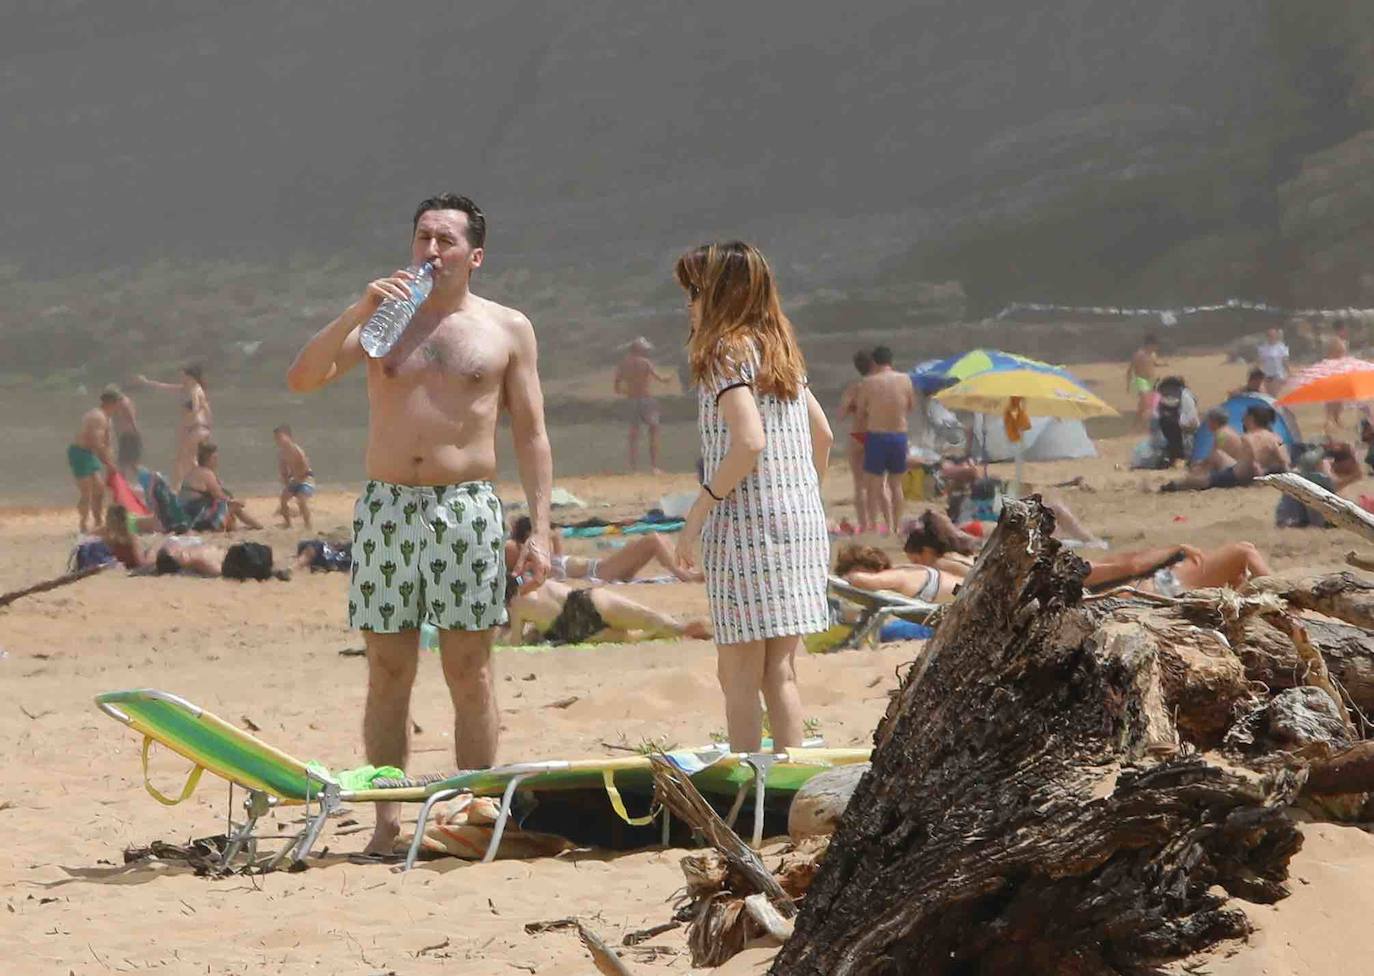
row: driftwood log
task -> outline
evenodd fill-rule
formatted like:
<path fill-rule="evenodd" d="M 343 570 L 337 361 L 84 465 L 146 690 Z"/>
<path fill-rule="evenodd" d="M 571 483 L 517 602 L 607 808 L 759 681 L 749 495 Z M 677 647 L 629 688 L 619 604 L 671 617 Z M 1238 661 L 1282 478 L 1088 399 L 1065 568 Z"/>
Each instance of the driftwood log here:
<path fill-rule="evenodd" d="M 1289 472 L 1259 477 L 1256 481 L 1266 484 L 1295 499 L 1306 507 L 1318 510 L 1331 523 L 1356 533 L 1367 540 L 1374 541 L 1374 516 L 1347 499 L 1335 494 L 1297 474 Z"/>
<path fill-rule="evenodd" d="M 118 563 L 106 563 L 66 573 L 20 589 L 0 594 L 0 608 L 8 605 L 21 598 L 65 586 L 97 574 L 113 566 Z"/>
<path fill-rule="evenodd" d="M 909 668 L 876 734 L 872 768 L 859 784 L 771 971 L 779 976 L 840 976 L 883 973 L 1080 975 L 1157 972 L 1162 963 L 1251 931 L 1244 909 L 1228 895 L 1265 904 L 1285 897 L 1288 862 L 1302 840 L 1286 809 L 1297 798 L 1311 762 L 1334 763 L 1359 735 L 1315 646 L 1321 638 L 1286 614 L 1275 590 L 1201 592 L 1181 601 L 1128 593 L 1084 600 L 1085 565 L 1052 539 L 1053 517 L 1032 500 L 1006 503 L 999 526 L 921 657 Z M 1345 583 L 1307 587 L 1312 600 L 1358 610 L 1354 623 L 1374 618 L 1374 589 Z M 1267 653 L 1237 654 L 1249 631 L 1266 633 Z M 1251 673 L 1261 668 L 1283 678 L 1271 684 Z M 1362 753 L 1346 760 L 1358 772 L 1369 766 Z M 1336 775 L 1325 787 L 1342 792 L 1350 786 Z"/>

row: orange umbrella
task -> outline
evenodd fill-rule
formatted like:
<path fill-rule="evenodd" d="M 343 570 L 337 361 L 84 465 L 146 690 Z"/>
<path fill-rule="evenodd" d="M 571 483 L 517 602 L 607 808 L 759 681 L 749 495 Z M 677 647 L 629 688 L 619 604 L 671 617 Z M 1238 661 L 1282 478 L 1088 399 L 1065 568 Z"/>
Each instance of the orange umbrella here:
<path fill-rule="evenodd" d="M 1289 391 L 1276 402 L 1286 406 L 1305 403 L 1326 403 L 1330 402 L 1374 399 L 1374 362 L 1348 357 L 1320 361 L 1295 375 L 1291 381 Z"/>

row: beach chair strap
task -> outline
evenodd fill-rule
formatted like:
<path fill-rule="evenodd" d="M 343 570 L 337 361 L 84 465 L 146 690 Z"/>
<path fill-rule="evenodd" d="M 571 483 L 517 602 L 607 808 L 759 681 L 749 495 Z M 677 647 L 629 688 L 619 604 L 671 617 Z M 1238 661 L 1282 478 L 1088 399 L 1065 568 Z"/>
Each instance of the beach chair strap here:
<path fill-rule="evenodd" d="M 166 796 L 156 789 L 151 783 L 148 769 L 150 748 L 154 740 L 151 736 L 144 736 L 142 751 L 142 766 L 145 788 L 150 795 L 160 803 L 169 806 L 177 805 L 189 798 L 196 788 L 204 770 L 202 766 L 197 765 L 191 771 L 179 796 L 174 799 Z"/>
<path fill-rule="evenodd" d="M 653 823 L 658 813 L 657 808 L 652 808 L 648 814 L 642 817 L 633 818 L 628 815 L 622 796 L 614 784 L 614 771 L 608 768 L 602 770 L 603 781 L 605 789 L 611 804 L 617 815 L 627 824 L 633 826 L 646 826 Z"/>

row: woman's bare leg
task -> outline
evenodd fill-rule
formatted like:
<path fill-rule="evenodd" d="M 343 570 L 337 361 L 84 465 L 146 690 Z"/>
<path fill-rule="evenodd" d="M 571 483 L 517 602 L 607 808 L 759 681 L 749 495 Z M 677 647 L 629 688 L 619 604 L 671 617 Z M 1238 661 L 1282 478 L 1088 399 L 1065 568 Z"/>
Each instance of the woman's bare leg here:
<path fill-rule="evenodd" d="M 803 640 L 800 635 L 766 639 L 762 692 L 769 718 L 774 750 L 800 746 L 804 736 L 804 723 L 801 701 L 796 682 L 795 655 Z"/>
<path fill-rule="evenodd" d="M 1100 538 L 1084 525 L 1069 508 L 1058 493 L 1047 490 L 1042 496 L 1045 505 L 1055 517 L 1057 530 L 1055 534 L 1062 538 L 1070 538 L 1088 542 L 1097 542 Z"/>
<path fill-rule="evenodd" d="M 603 620 L 613 629 L 625 631 L 638 631 L 651 638 L 674 637 L 704 637 L 703 627 L 699 622 L 681 623 L 670 615 L 659 612 L 636 602 L 612 589 L 598 587 L 590 591 L 590 599 Z"/>
<path fill-rule="evenodd" d="M 1254 545 L 1248 542 L 1226 544 L 1210 551 L 1196 554 L 1197 556 L 1179 564 L 1174 568 L 1175 576 L 1182 585 L 1189 589 L 1220 587 L 1238 587 L 1250 578 L 1271 575 L 1272 571 L 1266 560 Z"/>
<path fill-rule="evenodd" d="M 761 746 L 762 736 L 762 705 L 760 699 L 765 669 L 766 647 L 764 640 L 749 642 L 717 645 L 718 663 L 718 679 L 725 698 L 727 732 L 730 748 L 737 752 L 758 752 Z"/>
<path fill-rule="evenodd" d="M 674 555 L 663 536 L 658 533 L 648 533 L 635 539 L 607 557 L 597 560 L 597 577 L 609 581 L 624 581 L 634 579 L 642 568 L 652 561 L 656 561 L 669 572 L 681 579 L 689 578 L 675 567 Z"/>
<path fill-rule="evenodd" d="M 854 501 L 859 533 L 865 533 L 874 530 L 874 519 L 870 510 L 869 499 L 869 486 L 862 467 L 864 446 L 851 438 L 848 450 L 848 458 L 853 484 Z"/>

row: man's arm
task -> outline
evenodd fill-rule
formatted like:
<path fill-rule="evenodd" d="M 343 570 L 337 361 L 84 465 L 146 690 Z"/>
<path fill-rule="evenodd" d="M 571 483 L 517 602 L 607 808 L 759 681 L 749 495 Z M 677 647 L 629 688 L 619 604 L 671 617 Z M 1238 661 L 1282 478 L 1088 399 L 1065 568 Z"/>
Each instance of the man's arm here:
<path fill-rule="evenodd" d="M 102 417 L 102 421 L 94 432 L 93 441 L 96 445 L 95 452 L 105 467 L 111 471 L 116 470 L 116 463 L 111 449 L 112 433 L 112 424 L 108 417 Z"/>
<path fill-rule="evenodd" d="M 618 363 L 614 372 L 613 385 L 613 393 L 618 396 L 622 394 L 622 386 L 624 378 L 624 361 Z"/>
<path fill-rule="evenodd" d="M 377 308 L 365 298 L 351 306 L 309 340 L 292 363 L 287 374 L 287 386 L 295 392 L 310 392 L 320 388 L 341 376 L 359 364 L 365 357 L 358 337 L 361 327 Z"/>
<path fill-rule="evenodd" d="M 503 386 L 504 398 L 511 417 L 514 446 L 521 483 L 525 493 L 532 530 L 514 570 L 517 574 L 528 572 L 532 579 L 526 582 L 541 583 L 549 569 L 550 501 L 552 486 L 552 456 L 545 423 L 543 396 L 537 366 L 537 342 L 532 325 L 525 316 L 515 312 L 509 330 L 514 343 Z"/>

